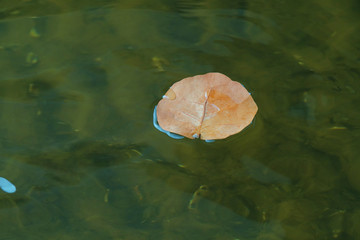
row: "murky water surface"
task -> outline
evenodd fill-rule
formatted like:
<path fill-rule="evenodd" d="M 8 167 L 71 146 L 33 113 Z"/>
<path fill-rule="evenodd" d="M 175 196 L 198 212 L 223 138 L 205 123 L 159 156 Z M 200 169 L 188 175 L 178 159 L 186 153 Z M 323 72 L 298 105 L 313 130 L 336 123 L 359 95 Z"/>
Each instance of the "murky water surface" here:
<path fill-rule="evenodd" d="M 0 2 L 0 175 L 16 185 L 16 194 L 0 193 L 0 239 L 212 239 L 216 240 L 271 239 L 360 239 L 360 140 L 360 94 L 359 3 L 353 0 L 279 1 L 186 1 L 128 1 L 20 0 Z M 187 140 L 174 140 L 152 127 L 152 109 L 170 86 L 181 78 L 213 71 L 221 72 L 242 83 L 251 93 L 260 108 L 254 123 L 242 132 L 227 139 L 209 143 Z"/>

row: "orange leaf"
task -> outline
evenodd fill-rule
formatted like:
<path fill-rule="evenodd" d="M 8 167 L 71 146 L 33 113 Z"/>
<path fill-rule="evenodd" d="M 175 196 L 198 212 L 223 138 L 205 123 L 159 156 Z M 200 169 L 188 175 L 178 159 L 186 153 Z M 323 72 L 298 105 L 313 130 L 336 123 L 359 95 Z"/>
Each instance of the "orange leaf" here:
<path fill-rule="evenodd" d="M 222 139 L 239 132 L 251 123 L 258 109 L 256 104 L 250 94 L 239 82 L 233 81 L 226 76 L 220 73 L 207 73 L 207 74 L 186 78 L 173 84 L 159 103 L 157 107 L 157 120 L 161 128 L 167 131 L 181 135 L 191 139 L 199 137 L 204 140 Z"/>

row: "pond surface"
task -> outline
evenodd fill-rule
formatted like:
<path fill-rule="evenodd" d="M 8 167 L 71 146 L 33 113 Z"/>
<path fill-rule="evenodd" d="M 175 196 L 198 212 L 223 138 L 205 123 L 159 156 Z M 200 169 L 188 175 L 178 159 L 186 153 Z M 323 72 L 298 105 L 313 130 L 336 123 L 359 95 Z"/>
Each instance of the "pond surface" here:
<path fill-rule="evenodd" d="M 226 240 L 277 239 L 360 239 L 360 107 L 360 63 L 359 4 L 356 0 L 277 1 L 216 1 L 212 0 L 192 1 L 185 0 L 133 1 L 18 0 L 1 2 L 0 13 L 0 175 L 16 185 L 16 194 L 0 193 L 0 239 L 160 239 L 169 240 L 196 239 Z M 220 72 L 241 83 L 250 91 L 259 108 L 253 124 L 240 133 L 223 140 L 208 143 L 198 140 L 173 140 L 152 126 L 152 111 L 161 97 L 173 83 L 183 78 L 207 72 Z"/>

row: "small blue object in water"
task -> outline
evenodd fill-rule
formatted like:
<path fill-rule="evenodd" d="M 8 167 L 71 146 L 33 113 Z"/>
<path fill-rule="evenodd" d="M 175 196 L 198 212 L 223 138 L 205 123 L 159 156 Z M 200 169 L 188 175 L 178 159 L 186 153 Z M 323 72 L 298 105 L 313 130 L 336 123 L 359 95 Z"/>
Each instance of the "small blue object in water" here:
<path fill-rule="evenodd" d="M 6 179 L 2 177 L 0 177 L 0 187 L 4 192 L 9 193 L 14 193 L 16 191 L 16 187 L 11 182 Z"/>
<path fill-rule="evenodd" d="M 184 137 L 180 135 L 167 131 L 161 128 L 159 124 L 158 125 L 157 116 L 157 105 L 156 105 L 153 112 L 153 124 L 156 129 L 162 132 L 167 134 L 170 137 L 176 139 L 183 139 Z M 206 140 L 204 141 L 209 143 L 211 142 L 213 142 L 216 140 Z M 194 138 L 198 138 L 199 136 L 196 134 L 193 135 Z"/>

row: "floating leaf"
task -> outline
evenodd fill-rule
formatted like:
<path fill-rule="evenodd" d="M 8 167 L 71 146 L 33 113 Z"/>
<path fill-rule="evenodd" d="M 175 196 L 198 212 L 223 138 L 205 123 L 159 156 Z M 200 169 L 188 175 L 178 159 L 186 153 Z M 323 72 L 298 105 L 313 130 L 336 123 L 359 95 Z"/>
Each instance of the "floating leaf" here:
<path fill-rule="evenodd" d="M 207 73 L 207 74 L 186 78 L 172 85 L 163 97 L 154 111 L 154 126 L 157 121 L 161 129 L 169 135 L 174 133 L 191 139 L 198 138 L 206 140 L 222 139 L 239 132 L 251 123 L 258 109 L 256 104 L 250 94 L 239 82 L 233 81 L 226 76 L 220 73 Z"/>

